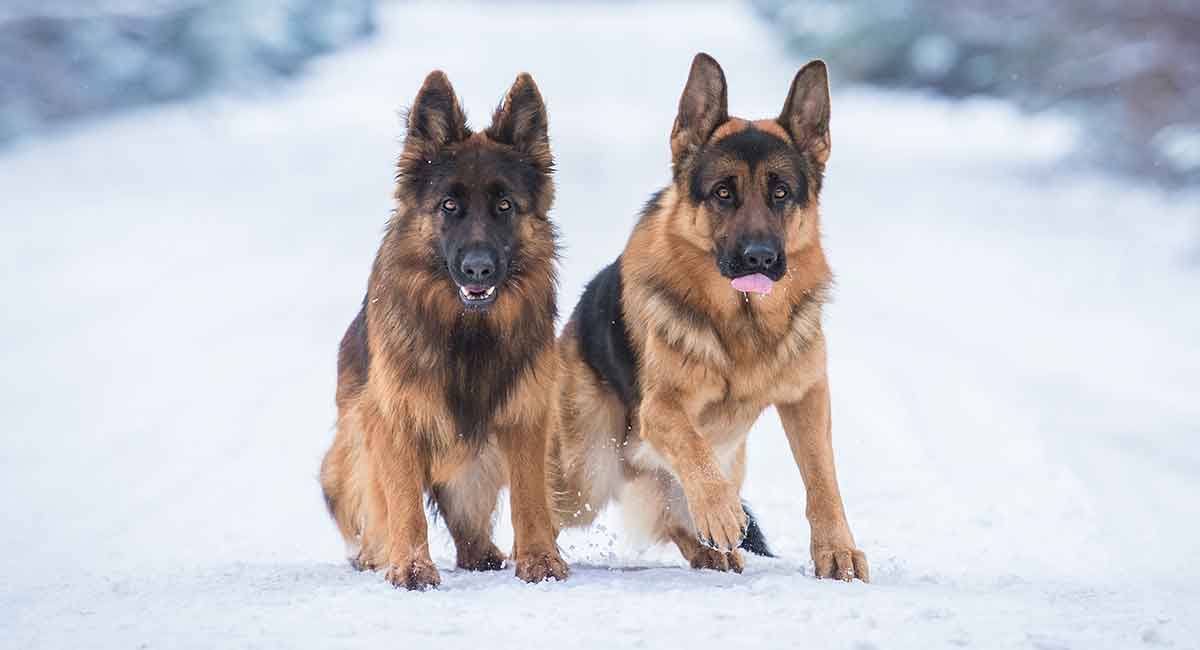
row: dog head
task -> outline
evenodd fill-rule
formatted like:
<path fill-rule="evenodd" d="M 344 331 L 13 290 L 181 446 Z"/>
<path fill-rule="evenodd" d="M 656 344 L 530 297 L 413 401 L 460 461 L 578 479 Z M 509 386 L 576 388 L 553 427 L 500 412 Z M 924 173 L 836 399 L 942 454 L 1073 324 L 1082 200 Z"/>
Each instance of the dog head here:
<path fill-rule="evenodd" d="M 549 146 L 547 114 L 542 98 L 530 74 L 520 74 L 493 115 L 492 126 L 480 133 L 472 133 L 449 80 L 441 71 L 430 72 L 408 113 L 407 134 L 399 165 L 397 197 L 409 212 L 404 218 L 420 221 L 411 225 L 426 239 L 430 259 L 444 277 L 446 290 L 454 291 L 466 309 L 485 311 L 495 303 L 513 277 L 526 267 L 552 263 L 551 259 L 530 260 L 530 256 L 554 256 L 551 234 L 549 248 L 525 245 L 536 231 L 552 232 L 545 219 L 553 199 L 553 160 Z"/>
<path fill-rule="evenodd" d="M 810 61 L 796 75 L 778 118 L 753 121 L 728 116 L 727 86 L 723 70 L 713 58 L 701 52 L 694 59 L 671 135 L 674 184 L 678 194 L 689 206 L 692 217 L 679 233 L 696 245 L 711 250 L 718 270 L 739 291 L 765 293 L 787 273 L 789 252 L 796 253 L 817 240 L 816 209 L 824 167 L 830 152 L 829 124 L 830 108 L 826 67 L 822 61 Z"/>

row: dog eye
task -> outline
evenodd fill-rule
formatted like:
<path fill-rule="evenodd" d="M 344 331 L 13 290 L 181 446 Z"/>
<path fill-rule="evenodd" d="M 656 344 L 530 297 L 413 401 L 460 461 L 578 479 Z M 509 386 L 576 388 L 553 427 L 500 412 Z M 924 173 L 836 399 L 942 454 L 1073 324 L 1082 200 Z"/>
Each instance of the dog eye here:
<path fill-rule="evenodd" d="M 778 184 L 773 191 L 773 198 L 776 200 L 782 200 L 787 198 L 789 194 L 788 188 L 782 184 Z"/>
<path fill-rule="evenodd" d="M 442 210 L 448 213 L 452 213 L 456 211 L 458 206 L 457 202 L 453 199 L 448 198 L 442 201 L 441 208 Z"/>
<path fill-rule="evenodd" d="M 502 213 L 510 211 L 512 208 L 512 204 L 510 200 L 506 199 L 501 199 L 497 204 L 497 210 Z"/>
<path fill-rule="evenodd" d="M 713 191 L 713 195 L 722 200 L 729 200 L 732 196 L 732 192 L 726 185 L 720 185 Z"/>

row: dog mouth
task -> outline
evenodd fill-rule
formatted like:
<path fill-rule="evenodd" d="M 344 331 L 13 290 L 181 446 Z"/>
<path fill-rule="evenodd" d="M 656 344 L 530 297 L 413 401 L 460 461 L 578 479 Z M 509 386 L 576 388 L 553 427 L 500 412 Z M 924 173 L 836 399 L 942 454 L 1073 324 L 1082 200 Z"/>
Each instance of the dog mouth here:
<path fill-rule="evenodd" d="M 766 295 L 770 294 L 773 288 L 774 282 L 770 277 L 761 273 L 755 273 L 744 275 L 731 279 L 731 286 L 737 291 L 747 294 L 752 293 L 760 295 Z"/>
<path fill-rule="evenodd" d="M 471 284 L 458 286 L 459 296 L 464 305 L 474 308 L 485 307 L 491 304 L 495 301 L 497 288 L 495 285 L 490 286 Z"/>

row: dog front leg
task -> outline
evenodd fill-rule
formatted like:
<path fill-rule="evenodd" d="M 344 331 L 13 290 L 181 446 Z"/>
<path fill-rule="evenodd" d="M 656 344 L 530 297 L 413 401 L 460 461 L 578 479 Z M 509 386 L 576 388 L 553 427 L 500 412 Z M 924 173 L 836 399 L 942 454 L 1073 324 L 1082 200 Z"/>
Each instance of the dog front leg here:
<path fill-rule="evenodd" d="M 422 477 L 427 473 L 416 445 L 408 432 L 396 431 L 377 409 L 364 418 L 367 448 L 375 480 L 385 499 L 387 516 L 387 580 L 395 586 L 413 590 L 425 590 L 440 585 L 440 576 L 429 554 L 427 524 L 424 510 Z"/>
<path fill-rule="evenodd" d="M 730 478 L 725 476 L 709 443 L 693 427 L 674 391 L 656 388 L 645 395 L 639 414 L 642 439 L 662 457 L 682 486 L 693 522 L 701 542 L 722 551 L 730 551 L 738 547 L 746 534 L 747 518 L 741 504 L 738 487 Z"/>
<path fill-rule="evenodd" d="M 568 567 L 559 554 L 550 515 L 546 478 L 546 444 L 552 422 L 556 421 L 552 409 L 547 409 L 537 418 L 530 418 L 533 422 L 501 430 L 499 438 L 508 460 L 510 480 L 510 503 L 514 533 L 513 560 L 517 577 L 527 582 L 540 582 L 549 578 L 565 580 L 568 574 Z"/>
<path fill-rule="evenodd" d="M 837 481 L 832 444 L 829 393 L 827 379 L 823 378 L 808 389 L 801 401 L 776 405 L 784 427 L 794 458 L 802 476 L 806 491 L 806 513 L 811 529 L 811 552 L 817 576 L 836 578 L 849 581 L 856 577 L 865 582 L 869 581 L 869 568 L 865 554 L 857 549 L 847 521 Z"/>

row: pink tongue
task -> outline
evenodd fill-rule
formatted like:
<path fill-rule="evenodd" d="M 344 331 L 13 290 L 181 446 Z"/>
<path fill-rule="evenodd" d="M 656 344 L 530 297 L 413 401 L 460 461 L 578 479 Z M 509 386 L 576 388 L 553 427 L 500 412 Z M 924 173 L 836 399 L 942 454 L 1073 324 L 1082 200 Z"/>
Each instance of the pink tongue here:
<path fill-rule="evenodd" d="M 769 278 L 762 274 L 753 274 L 736 278 L 731 281 L 732 286 L 735 290 L 746 293 L 756 293 L 764 295 L 769 294 L 773 288 L 773 283 Z"/>

